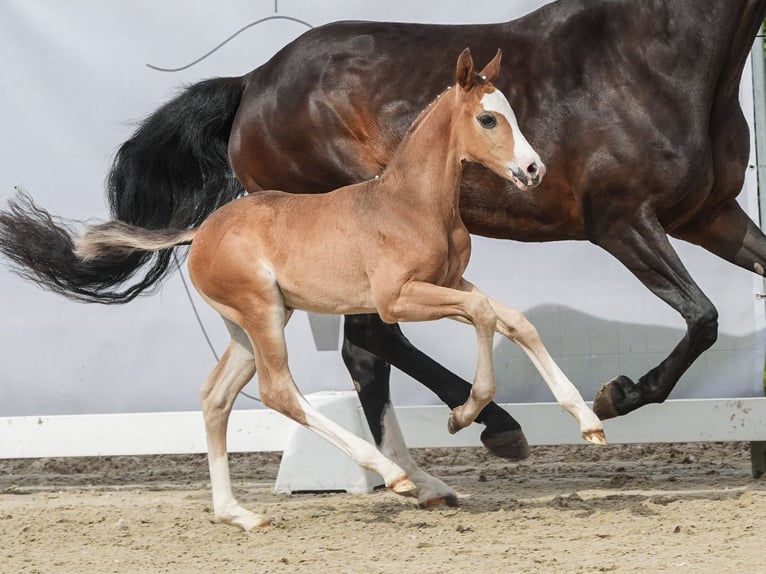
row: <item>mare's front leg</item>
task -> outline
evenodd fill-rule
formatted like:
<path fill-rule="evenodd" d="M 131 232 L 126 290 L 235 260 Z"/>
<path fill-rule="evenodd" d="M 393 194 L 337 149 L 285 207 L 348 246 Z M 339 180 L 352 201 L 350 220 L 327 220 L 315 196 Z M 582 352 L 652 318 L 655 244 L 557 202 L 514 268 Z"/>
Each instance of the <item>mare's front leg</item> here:
<path fill-rule="evenodd" d="M 528 356 L 551 390 L 557 402 L 578 421 L 582 437 L 587 441 L 597 444 L 606 444 L 602 423 L 593 411 L 587 406 L 580 393 L 557 365 L 545 347 L 536 329 L 522 313 L 506 306 L 485 295 L 477 288 L 464 279 L 460 288 L 485 296 L 498 316 L 497 327 L 498 332 L 520 346 Z"/>
<path fill-rule="evenodd" d="M 247 531 L 270 524 L 267 519 L 244 508 L 237 502 L 232 491 L 227 450 L 227 426 L 231 410 L 235 400 L 241 390 L 255 374 L 255 363 L 251 345 L 244 332 L 235 324 L 225 321 L 231 335 L 230 343 L 213 371 L 203 386 L 201 394 L 208 449 L 208 456 L 214 512 L 215 518 L 221 522 L 239 527 Z"/>
<path fill-rule="evenodd" d="M 420 507 L 424 508 L 441 505 L 454 506 L 458 504 L 456 492 L 439 479 L 420 469 L 412 458 L 408 450 L 392 405 L 389 398 L 388 386 L 389 364 L 369 352 L 354 345 L 347 338 L 343 343 L 342 357 L 352 377 L 377 447 L 380 452 L 403 468 L 416 487 L 416 490 L 406 494 L 416 496 Z"/>
<path fill-rule="evenodd" d="M 360 400 L 373 436 L 379 447 L 384 436 L 383 427 L 383 415 L 390 407 L 389 384 L 389 362 L 427 387 L 452 409 L 464 403 L 469 397 L 471 385 L 420 351 L 409 342 L 397 324 L 385 324 L 377 314 L 346 316 L 344 324 L 344 359 L 357 388 Z M 496 456 L 512 460 L 520 460 L 529 457 L 529 446 L 520 425 L 509 413 L 494 402 L 490 402 L 480 413 L 475 422 L 487 425 L 481 434 L 481 440 L 485 447 Z"/>
<path fill-rule="evenodd" d="M 474 421 L 484 407 L 493 399 L 495 391 L 494 372 L 492 362 L 492 341 L 497 319 L 496 314 L 485 297 L 479 294 L 453 289 L 419 281 L 409 281 L 398 290 L 398 295 L 392 297 L 384 287 L 373 293 L 382 319 L 392 322 L 407 321 L 429 321 L 447 317 L 459 320 L 466 320 L 473 324 L 476 331 L 478 347 L 476 368 L 473 385 L 466 401 L 454 408 L 448 422 L 448 429 L 452 434 L 467 426 Z"/>
<path fill-rule="evenodd" d="M 621 225 L 607 225 L 607 232 L 601 235 L 597 226 L 594 241 L 617 258 L 650 290 L 682 315 L 687 324 L 687 332 L 668 357 L 642 377 L 635 383 L 626 376 L 620 376 L 607 383 L 597 394 L 594 403 L 594 410 L 602 420 L 626 414 L 646 404 L 664 402 L 682 375 L 702 352 L 711 347 L 717 338 L 718 318 L 717 310 L 692 279 L 670 243 L 664 230 L 653 214 L 646 207 L 635 221 L 621 221 Z"/>

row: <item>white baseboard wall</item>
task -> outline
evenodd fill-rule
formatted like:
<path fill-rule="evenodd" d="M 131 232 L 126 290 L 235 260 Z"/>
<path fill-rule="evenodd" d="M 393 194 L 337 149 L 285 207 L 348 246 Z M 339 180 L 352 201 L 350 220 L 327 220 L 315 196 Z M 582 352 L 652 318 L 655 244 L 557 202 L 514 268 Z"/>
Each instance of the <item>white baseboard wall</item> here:
<path fill-rule="evenodd" d="M 19 458 L 197 453 L 207 451 L 201 412 L 181 412 L 5 417 L 0 419 L 0 458 Z M 605 422 L 607 440 L 613 444 L 626 443 L 723 441 L 766 442 L 766 398 L 730 399 L 672 400 L 660 405 L 650 405 L 626 416 Z M 475 424 L 452 436 L 447 431 L 448 408 L 441 406 L 397 407 L 397 414 L 409 448 L 479 446 L 482 426 Z M 229 423 L 229 451 L 236 452 L 283 451 L 294 423 L 271 410 L 234 410 Z M 502 404 L 520 423 L 531 445 L 578 444 L 582 442 L 574 419 L 554 403 Z"/>

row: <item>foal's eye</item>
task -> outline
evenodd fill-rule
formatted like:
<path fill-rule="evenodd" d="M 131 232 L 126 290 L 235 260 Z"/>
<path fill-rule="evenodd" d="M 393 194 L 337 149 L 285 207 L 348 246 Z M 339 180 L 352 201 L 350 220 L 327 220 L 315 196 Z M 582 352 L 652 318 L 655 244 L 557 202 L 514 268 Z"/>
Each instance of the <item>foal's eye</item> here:
<path fill-rule="evenodd" d="M 483 128 L 490 129 L 496 127 L 497 121 L 495 117 L 488 113 L 480 115 L 477 119 Z"/>

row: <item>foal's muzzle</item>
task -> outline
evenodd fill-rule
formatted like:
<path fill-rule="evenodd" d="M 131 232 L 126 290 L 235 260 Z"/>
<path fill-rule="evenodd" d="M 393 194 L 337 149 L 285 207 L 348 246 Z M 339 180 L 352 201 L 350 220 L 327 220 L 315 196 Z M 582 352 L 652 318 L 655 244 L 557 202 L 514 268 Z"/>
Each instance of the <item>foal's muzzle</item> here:
<path fill-rule="evenodd" d="M 513 175 L 517 182 L 523 186 L 522 191 L 538 186 L 541 182 L 546 172 L 546 166 L 540 161 L 533 161 L 526 164 L 525 168 L 520 168 L 516 170 L 512 170 Z"/>

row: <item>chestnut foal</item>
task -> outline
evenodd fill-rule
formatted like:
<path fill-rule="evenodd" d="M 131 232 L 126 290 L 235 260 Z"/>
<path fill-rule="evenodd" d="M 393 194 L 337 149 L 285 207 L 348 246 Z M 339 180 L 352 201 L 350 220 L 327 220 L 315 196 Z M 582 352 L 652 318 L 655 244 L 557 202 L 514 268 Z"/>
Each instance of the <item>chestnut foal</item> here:
<path fill-rule="evenodd" d="M 462 276 L 469 260 L 471 241 L 458 210 L 462 161 L 478 162 L 525 190 L 524 180 L 537 186 L 546 169 L 520 131 L 508 100 L 492 85 L 499 71 L 500 53 L 477 75 L 467 48 L 457 59 L 456 85 L 442 93 L 417 119 L 380 177 L 320 195 L 298 195 L 275 191 L 256 193 L 221 207 L 198 228 L 187 230 L 144 230 L 115 221 L 87 228 L 77 242 L 77 255 L 86 259 L 118 251 L 159 250 L 190 242 L 189 274 L 199 292 L 223 317 L 232 337 L 229 346 L 202 389 L 215 517 L 246 530 L 269 524 L 265 518 L 240 507 L 231 490 L 226 443 L 226 425 L 236 395 L 258 370 L 261 401 L 327 439 L 363 467 L 379 473 L 388 487 L 398 493 L 417 496 L 421 505 L 439 504 L 443 483 L 416 487 L 405 469 L 412 468 L 408 458 L 386 457 L 370 444 L 318 413 L 299 392 L 288 369 L 284 327 L 294 309 L 336 314 L 377 313 L 387 322 L 426 321 L 447 317 L 475 325 L 479 351 L 472 390 L 466 402 L 452 411 L 447 428 L 453 433 L 470 424 L 493 397 L 495 389 L 492 361 L 492 340 L 495 330 L 523 347 L 563 407 L 578 420 L 583 437 L 594 443 L 605 443 L 602 424 L 548 354 L 533 326 L 519 313 L 488 298 Z"/>

